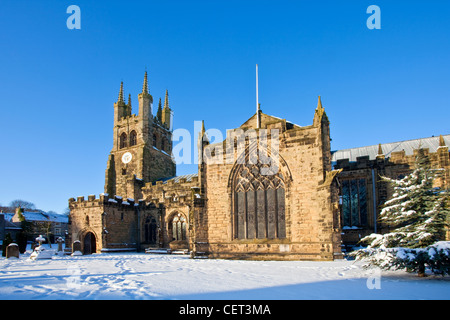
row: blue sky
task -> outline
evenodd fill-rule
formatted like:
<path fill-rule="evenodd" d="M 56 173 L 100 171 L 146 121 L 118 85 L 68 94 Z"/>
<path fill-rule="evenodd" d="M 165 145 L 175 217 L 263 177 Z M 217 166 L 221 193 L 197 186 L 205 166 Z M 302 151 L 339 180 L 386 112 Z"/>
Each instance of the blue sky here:
<path fill-rule="evenodd" d="M 133 113 L 137 113 L 137 94 L 141 91 L 144 72 L 148 70 L 150 91 L 155 101 L 154 106 L 168 88 L 175 126 L 193 131 L 194 120 L 205 120 L 206 127 L 222 130 L 237 127 L 255 113 L 255 64 L 259 64 L 259 98 L 263 112 L 283 118 L 302 126 L 311 124 L 319 94 L 331 123 L 332 150 L 426 137 L 449 133 L 450 37 L 450 1 L 241 1 L 32 1 L 2 0 L 0 11 L 0 101 L 2 138 L 0 164 L 0 204 L 5 205 L 18 198 L 33 202 L 43 210 L 65 211 L 68 198 L 103 192 L 106 161 L 112 146 L 113 104 L 117 99 L 120 82 L 124 82 L 125 95 L 132 94 Z M 66 25 L 68 5 L 77 4 L 81 10 L 81 30 L 69 30 Z M 367 7 L 374 4 L 381 8 L 381 30 L 367 29 Z M 196 165 L 178 165 L 177 174 L 196 173 Z"/>

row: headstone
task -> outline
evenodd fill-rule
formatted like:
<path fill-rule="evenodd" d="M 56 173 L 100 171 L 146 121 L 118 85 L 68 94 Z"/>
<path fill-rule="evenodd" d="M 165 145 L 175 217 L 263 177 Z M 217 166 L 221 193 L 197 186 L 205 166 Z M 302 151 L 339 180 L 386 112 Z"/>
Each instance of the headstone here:
<path fill-rule="evenodd" d="M 62 244 L 64 241 L 61 237 L 58 237 L 56 241 L 58 243 L 58 247 L 57 251 L 59 252 L 63 251 Z"/>
<path fill-rule="evenodd" d="M 31 261 L 32 260 L 43 259 L 52 259 L 52 258 L 55 254 L 55 250 L 49 250 L 42 246 L 37 246 L 30 256 Z"/>
<path fill-rule="evenodd" d="M 19 247 L 16 243 L 12 243 L 8 245 L 6 249 L 6 258 L 12 258 L 10 257 L 19 258 Z"/>
<path fill-rule="evenodd" d="M 64 254 L 63 248 L 62 247 L 62 243 L 65 241 L 60 237 L 58 237 L 56 241 L 57 245 L 58 243 L 57 255 L 59 256 L 63 256 Z"/>
<path fill-rule="evenodd" d="M 81 242 L 78 240 L 77 240 L 73 242 L 72 249 L 72 256 L 77 256 L 82 255 L 81 248 Z"/>
<path fill-rule="evenodd" d="M 42 235 L 38 235 L 40 236 L 38 237 L 34 240 L 38 241 L 40 247 L 42 244 L 45 240 L 45 239 Z"/>

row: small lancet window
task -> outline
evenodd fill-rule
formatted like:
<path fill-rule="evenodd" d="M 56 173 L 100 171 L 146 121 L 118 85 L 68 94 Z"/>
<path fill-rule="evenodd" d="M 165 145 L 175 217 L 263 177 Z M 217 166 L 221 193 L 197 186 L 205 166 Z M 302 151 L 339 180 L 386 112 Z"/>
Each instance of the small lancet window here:
<path fill-rule="evenodd" d="M 133 146 L 137 144 L 137 136 L 136 131 L 133 130 L 130 134 L 130 146 Z"/>
<path fill-rule="evenodd" d="M 120 136 L 120 146 L 121 150 L 122 148 L 126 148 L 127 146 L 127 137 L 126 133 L 122 133 Z"/>

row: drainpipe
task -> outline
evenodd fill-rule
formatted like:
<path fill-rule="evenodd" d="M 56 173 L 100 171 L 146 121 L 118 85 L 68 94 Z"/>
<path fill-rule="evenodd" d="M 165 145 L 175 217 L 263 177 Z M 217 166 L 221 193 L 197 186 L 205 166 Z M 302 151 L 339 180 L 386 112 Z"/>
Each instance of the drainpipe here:
<path fill-rule="evenodd" d="M 373 196 L 372 194 L 373 202 L 373 207 L 374 225 L 374 233 L 377 233 L 377 214 L 376 195 L 376 191 L 375 182 L 376 184 L 375 177 L 375 171 L 373 167 L 372 167 L 371 171 L 372 175 L 372 190 Z"/>

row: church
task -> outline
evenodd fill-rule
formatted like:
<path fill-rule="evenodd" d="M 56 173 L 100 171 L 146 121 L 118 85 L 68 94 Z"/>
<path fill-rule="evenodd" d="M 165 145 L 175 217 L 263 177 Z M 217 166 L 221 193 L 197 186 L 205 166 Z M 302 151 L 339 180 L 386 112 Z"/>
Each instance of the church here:
<path fill-rule="evenodd" d="M 69 199 L 69 242 L 80 241 L 84 254 L 117 251 L 185 250 L 195 257 L 265 260 L 319 260 L 326 261 L 343 258 L 346 244 L 356 244 L 361 235 L 372 232 L 377 228 L 376 216 L 388 192 L 377 178 L 379 173 L 406 174 L 411 168 L 411 156 L 404 151 L 393 155 L 394 160 L 384 154 L 380 144 L 374 160 L 372 155 L 360 154 L 354 159 L 347 159 L 351 152 L 332 152 L 330 148 L 330 123 L 319 96 L 317 107 L 311 110 L 312 123 L 308 126 L 298 126 L 286 120 L 263 113 L 258 106 L 257 111 L 238 128 L 228 131 L 226 139 L 222 142 L 211 144 L 203 124 L 197 145 L 199 157 L 198 172 L 178 177 L 172 155 L 173 113 L 167 90 L 163 106 L 160 99 L 157 114 L 153 116 L 153 98 L 149 91 L 147 73 L 145 73 L 141 92 L 138 96 L 138 114 L 132 114 L 131 96 L 125 104 L 122 82 L 118 98 L 114 105 L 113 134 L 113 146 L 107 161 L 104 192 L 97 197 L 93 195 Z M 448 144 L 450 139 L 449 135 L 433 138 L 439 146 L 427 151 L 436 155 L 436 166 L 445 168 L 448 177 L 443 183 L 448 185 L 449 159 Z"/>

